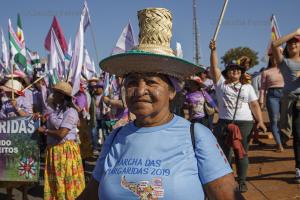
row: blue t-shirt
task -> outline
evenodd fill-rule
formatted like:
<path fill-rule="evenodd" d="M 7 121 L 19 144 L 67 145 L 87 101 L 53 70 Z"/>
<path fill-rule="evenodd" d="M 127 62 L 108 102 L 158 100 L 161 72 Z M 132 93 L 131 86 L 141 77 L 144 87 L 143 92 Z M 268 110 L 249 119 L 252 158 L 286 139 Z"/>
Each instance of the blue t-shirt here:
<path fill-rule="evenodd" d="M 289 93 L 300 94 L 300 78 L 297 77 L 297 74 L 300 70 L 300 62 L 296 62 L 290 59 L 284 58 L 282 62 L 279 66 L 284 79 L 284 86 L 283 90 L 285 93 Z"/>
<path fill-rule="evenodd" d="M 154 127 L 138 128 L 132 123 L 127 124 L 118 131 L 111 134 L 106 141 L 93 172 L 93 177 L 100 183 L 99 188 L 100 199 L 111 200 L 156 199 L 179 200 L 187 200 L 204 199 L 203 185 L 232 172 L 227 160 L 211 131 L 201 124 L 195 124 L 195 138 L 196 150 L 193 149 L 190 132 L 190 122 L 176 115 L 173 119 L 166 124 Z"/>

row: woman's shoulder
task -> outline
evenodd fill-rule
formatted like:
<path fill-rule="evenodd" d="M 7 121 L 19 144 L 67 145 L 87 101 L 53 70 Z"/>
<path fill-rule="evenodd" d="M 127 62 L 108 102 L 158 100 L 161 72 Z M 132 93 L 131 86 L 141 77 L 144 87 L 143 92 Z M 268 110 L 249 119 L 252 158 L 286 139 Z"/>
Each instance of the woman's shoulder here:
<path fill-rule="evenodd" d="M 77 110 L 73 107 L 68 107 L 64 113 L 67 114 L 74 115 L 78 115 L 78 114 Z"/>

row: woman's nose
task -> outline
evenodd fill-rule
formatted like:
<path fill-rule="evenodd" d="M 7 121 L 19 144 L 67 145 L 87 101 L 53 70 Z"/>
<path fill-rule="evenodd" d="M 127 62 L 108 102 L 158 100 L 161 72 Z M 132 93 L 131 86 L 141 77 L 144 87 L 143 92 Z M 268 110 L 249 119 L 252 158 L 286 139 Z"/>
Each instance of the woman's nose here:
<path fill-rule="evenodd" d="M 144 80 L 139 80 L 137 85 L 135 94 L 138 96 L 142 96 L 146 93 L 147 89 L 147 86 Z"/>

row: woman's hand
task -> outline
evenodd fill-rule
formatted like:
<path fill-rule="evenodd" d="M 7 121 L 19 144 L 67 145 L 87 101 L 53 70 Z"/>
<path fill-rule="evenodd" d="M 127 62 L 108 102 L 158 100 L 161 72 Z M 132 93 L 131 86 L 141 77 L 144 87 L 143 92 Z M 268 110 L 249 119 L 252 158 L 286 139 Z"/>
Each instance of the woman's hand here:
<path fill-rule="evenodd" d="M 46 127 L 44 126 L 42 126 L 38 128 L 37 131 L 44 134 L 46 130 Z"/>
<path fill-rule="evenodd" d="M 103 100 L 106 105 L 110 105 L 110 98 L 106 96 L 105 97 L 104 95 Z"/>
<path fill-rule="evenodd" d="M 264 103 L 259 103 L 260 107 L 262 111 L 266 108 L 265 107 Z"/>
<path fill-rule="evenodd" d="M 265 122 L 260 121 L 262 122 L 258 122 L 256 126 L 257 131 L 258 130 L 262 130 L 264 133 L 267 132 L 267 129 L 264 123 Z"/>
<path fill-rule="evenodd" d="M 37 120 L 42 117 L 40 114 L 41 113 L 33 113 L 32 118 L 35 120 Z"/>
<path fill-rule="evenodd" d="M 17 103 L 16 99 L 12 99 L 11 102 L 12 105 L 15 109 L 17 107 Z"/>
<path fill-rule="evenodd" d="M 211 50 L 212 51 L 216 50 L 216 41 L 212 39 L 210 42 L 209 47 Z"/>

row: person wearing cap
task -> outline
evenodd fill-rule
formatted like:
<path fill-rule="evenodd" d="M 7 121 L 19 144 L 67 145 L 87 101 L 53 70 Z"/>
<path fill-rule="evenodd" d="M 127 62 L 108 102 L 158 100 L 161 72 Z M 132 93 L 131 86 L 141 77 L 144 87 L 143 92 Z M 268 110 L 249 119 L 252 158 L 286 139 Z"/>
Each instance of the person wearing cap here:
<path fill-rule="evenodd" d="M 231 148 L 225 144 L 226 139 L 228 136 L 226 130 L 227 126 L 234 121 L 239 128 L 242 136 L 242 145 L 246 152 L 247 152 L 253 126 L 253 114 L 257 122 L 256 129 L 262 129 L 265 133 L 266 129 L 264 124 L 260 107 L 258 103 L 258 99 L 251 84 L 242 84 L 242 80 L 245 68 L 237 64 L 228 64 L 223 72 L 221 72 L 219 67 L 216 46 L 216 42 L 212 39 L 210 43 L 211 55 L 210 59 L 211 67 L 211 74 L 215 85 L 219 108 L 219 121 L 217 126 L 214 131 L 215 134 L 230 163 L 233 157 Z M 246 180 L 249 161 L 247 155 L 242 159 L 236 159 L 238 180 L 240 192 L 246 192 L 247 190 Z"/>
<path fill-rule="evenodd" d="M 283 144 L 289 139 L 290 133 L 292 133 L 293 137 L 293 145 L 295 160 L 296 175 L 295 178 L 296 182 L 300 183 L 300 99 L 300 35 L 300 27 L 297 30 L 276 40 L 272 42 L 272 51 L 281 71 L 283 78 L 284 82 L 282 103 L 281 110 L 280 122 Z M 281 53 L 280 46 L 286 43 L 286 45 L 282 55 Z"/>
<path fill-rule="evenodd" d="M 186 102 L 189 113 L 189 120 L 194 123 L 197 122 L 202 124 L 207 127 L 209 127 L 209 123 L 208 118 L 209 117 L 208 113 L 206 113 L 204 105 L 206 101 L 212 107 L 216 107 L 216 105 L 209 94 L 206 92 L 204 83 L 202 81 L 199 76 L 193 76 L 192 78 L 186 81 L 188 92 L 186 95 Z"/>
<path fill-rule="evenodd" d="M 100 140 L 99 134 L 99 130 L 101 130 L 101 134 L 106 133 L 106 129 L 104 126 L 102 111 L 103 101 L 102 103 L 103 91 L 104 83 L 103 81 L 99 81 L 99 79 L 93 78 L 89 81 L 89 91 L 91 95 L 91 100 L 90 113 L 91 117 L 90 124 L 92 131 L 91 131 L 93 150 L 94 150 L 94 154 L 98 154 L 98 151 L 100 151 L 100 147 L 99 138 Z"/>
<path fill-rule="evenodd" d="M 78 127 L 79 130 L 78 135 L 79 133 L 80 143 L 80 150 L 81 156 L 85 167 L 85 160 L 88 158 L 93 156 L 92 141 L 90 134 L 91 130 L 91 127 L 89 126 L 90 116 L 89 112 L 90 106 L 91 98 L 90 94 L 86 91 L 87 87 L 85 80 L 81 80 L 80 85 L 79 91 L 75 94 L 74 99 L 74 104 L 77 111 L 79 115 L 80 123 Z"/>
<path fill-rule="evenodd" d="M 271 130 L 275 140 L 277 146 L 276 151 L 281 153 L 284 149 L 281 141 L 280 134 L 280 130 L 278 126 L 280 118 L 280 104 L 281 106 L 280 100 L 282 97 L 282 91 L 284 86 L 284 82 L 282 74 L 279 68 L 273 55 L 269 54 L 269 62 L 266 70 L 261 73 L 261 85 L 259 95 L 259 103 L 262 110 L 266 106 L 268 113 L 270 122 Z"/>
<path fill-rule="evenodd" d="M 32 106 L 28 105 L 28 102 L 24 101 L 23 96 L 22 98 L 23 92 L 22 94 L 23 87 L 22 83 L 17 80 L 13 79 L 8 79 L 3 86 L 0 86 L 0 91 L 1 89 L 2 93 L 1 99 L 3 99 L 2 105 L 0 111 L 0 119 L 2 120 L 6 120 L 7 118 L 16 117 L 20 116 L 21 117 L 27 116 L 31 114 L 32 114 Z M 28 185 L 32 184 L 29 182 L 10 182 L 2 181 L 4 182 L 0 182 L 0 187 L 6 187 L 7 191 L 8 199 L 11 199 L 12 195 L 12 189 L 15 188 L 21 187 L 22 191 L 23 199 L 27 198 Z"/>
<path fill-rule="evenodd" d="M 172 22 L 172 16 L 169 10 L 162 8 L 148 8 L 138 12 L 140 30 L 139 39 L 139 45 L 132 50 L 125 53 L 111 56 L 101 61 L 100 66 L 104 71 L 124 77 L 124 82 L 126 101 L 129 111 L 136 115 L 136 119 L 112 132 L 106 140 L 93 172 L 92 178 L 86 189 L 78 199 L 162 199 L 171 200 L 175 199 L 186 200 L 205 199 L 205 192 L 209 199 L 237 199 L 242 198 L 236 190 L 236 186 L 232 171 L 215 138 L 209 129 L 196 122 L 193 127 L 189 121 L 172 113 L 169 106 L 179 88 L 179 79 L 187 78 L 199 71 L 203 70 L 196 65 L 175 56 L 170 46 Z"/>
<path fill-rule="evenodd" d="M 76 110 L 72 101 L 72 89 L 71 85 L 62 81 L 52 87 L 53 91 L 53 98 L 52 98 L 54 109 L 49 115 L 46 122 L 46 126 L 42 126 L 38 128 L 39 132 L 47 136 L 47 146 L 45 160 L 44 183 L 44 200 L 61 199 L 74 199 L 81 193 L 85 186 L 85 181 L 82 160 L 80 154 L 80 149 L 77 140 L 78 137 L 77 132 L 77 127 L 79 120 L 78 112 Z"/>
<path fill-rule="evenodd" d="M 5 93 L 5 97 L 7 98 L 5 102 L 3 102 L 0 112 L 0 119 L 5 119 L 11 117 L 23 116 L 27 116 L 33 113 L 32 109 L 32 105 L 30 105 L 28 101 L 24 101 L 24 97 L 22 95 L 23 86 L 19 81 L 10 79 L 2 86 L 1 87 L 2 91 L 6 92 Z M 13 93 L 15 94 L 13 96 L 12 92 Z"/>

